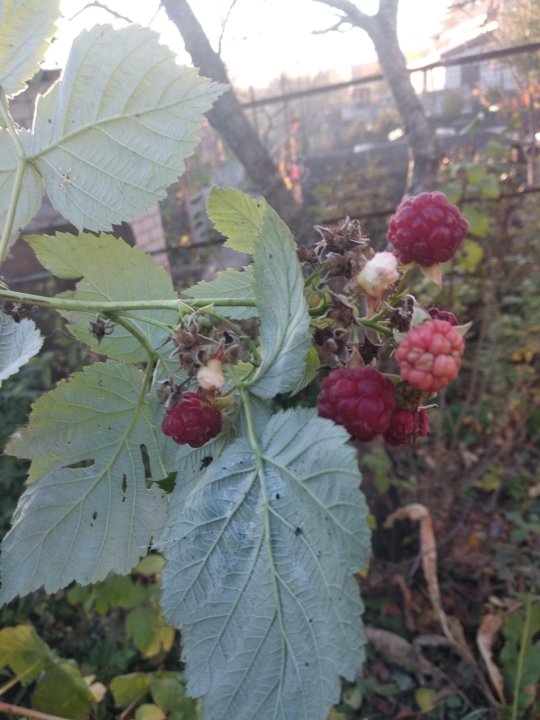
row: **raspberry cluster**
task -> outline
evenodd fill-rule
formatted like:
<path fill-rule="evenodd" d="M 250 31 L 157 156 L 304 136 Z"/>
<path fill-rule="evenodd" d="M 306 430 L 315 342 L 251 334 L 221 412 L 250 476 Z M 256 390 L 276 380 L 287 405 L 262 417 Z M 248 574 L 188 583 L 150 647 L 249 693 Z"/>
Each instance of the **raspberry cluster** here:
<path fill-rule="evenodd" d="M 187 444 L 195 448 L 200 447 L 219 434 L 222 428 L 221 414 L 212 406 L 204 402 L 200 394 L 195 392 L 185 392 L 180 402 L 168 410 L 161 427 L 164 434 L 170 437 L 178 444 Z"/>
<path fill-rule="evenodd" d="M 468 232 L 468 224 L 457 207 L 449 203 L 445 195 L 439 192 L 430 192 L 408 198 L 401 203 L 390 220 L 387 236 L 388 241 L 394 246 L 396 255 L 401 263 L 406 264 L 413 262 L 428 267 L 434 264 L 448 261 L 453 257 Z"/>
<path fill-rule="evenodd" d="M 332 303 L 324 323 L 315 327 L 314 340 L 323 364 L 357 365 L 359 357 L 366 363 L 373 362 L 381 346 L 380 335 L 407 330 L 413 318 L 414 298 L 401 288 L 398 261 L 405 264 L 412 262 L 428 267 L 451 258 L 465 237 L 469 226 L 456 206 L 451 205 L 442 193 L 432 192 L 409 198 L 398 207 L 389 224 L 388 239 L 394 246 L 394 252 L 373 253 L 358 224 L 347 223 L 335 232 L 326 231 L 318 252 L 313 252 L 306 261 L 312 264 L 319 262 L 325 267 L 324 283 L 337 282 L 340 273 L 345 273 L 343 289 L 350 297 L 335 291 L 330 293 Z M 317 402 L 318 414 L 344 427 L 356 441 L 368 442 L 381 435 L 390 446 L 410 445 L 430 431 L 428 415 L 421 405 L 431 394 L 447 386 L 458 374 L 464 349 L 464 341 L 455 315 L 449 311 L 430 308 L 430 319 L 410 329 L 399 344 L 394 356 L 400 370 L 401 380 L 397 385 L 373 366 L 339 368 L 331 371 L 322 382 Z M 161 430 L 177 443 L 199 448 L 222 431 L 222 415 L 214 405 L 225 384 L 224 364 L 224 339 L 198 371 L 196 378 L 199 392 L 185 392 L 177 403 L 168 409 Z M 186 331 L 179 332 L 177 338 L 178 354 L 184 364 L 189 356 L 195 365 L 202 362 L 200 344 L 209 345 L 214 341 L 199 335 L 196 323 Z M 364 295 L 369 321 L 364 323 L 357 313 L 358 291 Z M 370 337 L 366 331 L 363 345 L 358 344 L 358 325 L 363 325 L 380 336 Z M 177 396 L 178 388 L 173 388 L 174 393 L 164 399 L 168 403 Z M 360 268 L 354 276 L 351 269 Z M 370 318 L 370 309 L 377 311 Z"/>

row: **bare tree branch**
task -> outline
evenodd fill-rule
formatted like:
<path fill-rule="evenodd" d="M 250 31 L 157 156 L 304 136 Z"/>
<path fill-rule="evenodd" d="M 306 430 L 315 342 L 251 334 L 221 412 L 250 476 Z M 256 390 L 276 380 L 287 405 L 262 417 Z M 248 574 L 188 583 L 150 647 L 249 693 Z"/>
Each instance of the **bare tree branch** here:
<path fill-rule="evenodd" d="M 373 42 L 381 68 L 389 86 L 402 121 L 412 154 L 407 185 L 408 192 L 414 194 L 433 186 L 435 175 L 438 165 L 438 157 L 435 137 L 427 119 L 424 109 L 414 90 L 407 65 L 397 37 L 397 16 L 399 0 L 379 0 L 378 12 L 374 15 L 368 15 L 361 11 L 352 0 L 314 0 L 343 13 L 341 20 L 365 31 Z"/>
<path fill-rule="evenodd" d="M 315 0 L 313 1 L 318 2 L 343 12 L 343 21 L 348 22 L 355 26 L 365 30 L 369 33 L 373 23 L 373 16 L 368 15 L 362 11 L 350 0 Z"/>
<path fill-rule="evenodd" d="M 276 165 L 247 118 L 233 90 L 229 89 L 217 101 L 207 115 L 210 122 L 218 131 L 242 164 L 255 187 L 279 213 L 291 228 L 297 239 L 301 241 L 306 232 L 306 226 L 301 208 L 287 189 Z M 170 20 L 175 23 L 182 36 L 187 50 L 190 54 L 194 65 L 199 68 L 202 74 L 215 81 L 225 84 L 229 84 L 226 68 L 222 60 L 211 46 L 209 40 L 191 8 L 188 0 L 161 0 Z"/>
<path fill-rule="evenodd" d="M 98 0 L 94 0 L 88 3 L 75 13 L 72 17 L 68 18 L 70 21 L 74 19 L 79 15 L 88 9 L 95 7 L 96 8 L 101 9 L 118 19 L 128 22 L 129 24 L 133 24 L 133 22 L 130 18 L 119 13 Z"/>

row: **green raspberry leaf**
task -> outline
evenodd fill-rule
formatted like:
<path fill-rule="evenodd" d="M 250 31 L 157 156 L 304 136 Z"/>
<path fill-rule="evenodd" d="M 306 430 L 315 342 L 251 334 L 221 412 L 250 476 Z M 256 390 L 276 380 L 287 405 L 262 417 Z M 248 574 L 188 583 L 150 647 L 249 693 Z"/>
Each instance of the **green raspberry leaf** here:
<path fill-rule="evenodd" d="M 343 428 L 317 417 L 312 410 L 292 410 L 274 415 L 255 442 L 242 438 L 235 442 L 193 482 L 177 484 L 172 497 L 169 523 L 157 546 L 168 560 L 163 575 L 162 603 L 169 623 L 181 628 L 188 693 L 194 697 L 203 696 L 204 719 L 267 720 L 323 720 L 340 695 L 340 675 L 353 681 L 363 658 L 362 606 L 353 574 L 365 565 L 369 551 L 366 504 L 358 488 L 360 479 L 354 451 Z"/>
<path fill-rule="evenodd" d="M 168 441 L 159 431 L 160 412 L 154 399 L 148 400 L 142 371 L 130 366 L 108 362 L 91 365 L 39 398 L 34 406 L 29 423 L 8 446 L 7 451 L 20 457 L 31 459 L 30 480 L 34 482 L 22 495 L 12 521 L 12 528 L 3 540 L 0 564 L 2 579 L 0 602 L 4 603 L 42 587 L 50 594 L 75 580 L 84 585 L 104 579 L 110 571 L 126 575 L 145 553 L 152 539 L 158 536 L 166 518 L 167 504 L 164 495 L 151 481 L 163 479 L 168 471 L 162 461 L 163 447 Z"/>
<path fill-rule="evenodd" d="M 301 268 L 296 255 L 296 245 L 289 229 L 271 207 L 267 206 L 260 239 L 256 244 L 254 256 L 254 291 L 260 318 L 260 338 L 263 360 L 251 384 L 250 391 L 259 397 L 269 399 L 280 393 L 292 391 L 304 374 L 306 357 L 311 344 L 310 321 L 307 303 L 304 296 L 304 282 Z"/>
<path fill-rule="evenodd" d="M 264 200 L 255 200 L 237 189 L 226 189 L 214 187 L 210 193 L 207 205 L 208 214 L 218 231 L 228 239 L 224 245 L 239 252 L 253 254 L 256 241 L 260 239 L 265 214 L 268 206 Z"/>
<path fill-rule="evenodd" d="M 85 232 L 76 237 L 68 233 L 58 233 L 53 236 L 29 236 L 25 238 L 44 267 L 58 277 L 69 279 L 83 278 L 77 284 L 75 290 L 62 293 L 58 297 L 84 302 L 140 301 L 149 300 L 173 300 L 177 298 L 171 279 L 162 267 L 158 266 L 149 255 L 137 247 L 131 247 L 121 239 L 105 234 L 97 236 Z M 126 362 L 139 362 L 147 360 L 147 354 L 136 338 L 121 326 L 115 325 L 111 333 L 98 340 L 91 332 L 90 323 L 96 320 L 96 313 L 63 311 L 62 315 L 68 320 L 70 330 L 76 338 L 88 345 L 97 353 Z M 165 329 L 137 318 L 147 317 L 154 321 L 174 325 L 178 318 L 176 310 L 142 310 L 131 312 L 131 320 L 152 347 L 158 347 L 169 336 Z"/>
<path fill-rule="evenodd" d="M 117 30 L 108 25 L 98 25 L 76 37 L 61 79 L 47 94 L 40 97 L 37 103 L 33 139 L 30 150 L 35 165 L 42 176 L 51 202 L 62 215 L 80 230 L 109 230 L 112 226 L 142 214 L 156 201 L 165 197 L 167 188 L 183 173 L 185 159 L 193 152 L 206 111 L 225 88 L 198 76 L 196 70 L 177 65 L 174 53 L 158 42 L 158 35 L 149 29 L 134 25 Z"/>

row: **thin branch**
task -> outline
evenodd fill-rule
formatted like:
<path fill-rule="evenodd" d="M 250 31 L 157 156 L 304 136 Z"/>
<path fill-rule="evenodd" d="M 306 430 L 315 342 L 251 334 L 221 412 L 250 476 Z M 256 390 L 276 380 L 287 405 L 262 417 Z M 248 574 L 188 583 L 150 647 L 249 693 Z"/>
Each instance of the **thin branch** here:
<path fill-rule="evenodd" d="M 161 10 L 164 9 L 162 4 L 160 1 L 154 13 L 148 23 L 148 26 L 151 27 L 158 15 Z"/>
<path fill-rule="evenodd" d="M 130 24 L 134 24 L 133 20 L 110 8 L 105 4 L 98 0 L 94 0 L 88 3 L 84 6 L 71 17 L 67 19 L 71 21 L 81 14 L 86 10 L 94 7 L 103 10 L 111 15 L 117 19 L 122 20 Z"/>
<path fill-rule="evenodd" d="M 227 23 L 228 23 L 231 14 L 238 0 L 232 0 L 228 10 L 222 23 L 221 33 L 219 37 L 218 44 L 217 54 L 221 56 L 222 48 L 222 44 Z"/>
<path fill-rule="evenodd" d="M 344 25 L 351 25 L 350 21 L 343 17 L 341 17 L 334 25 L 328 28 L 323 29 L 319 30 L 314 30 L 310 33 L 314 35 L 319 35 L 324 34 L 335 31 L 340 32 L 346 32 L 340 28 Z"/>
<path fill-rule="evenodd" d="M 33 718 L 36 720 L 68 720 L 66 718 L 41 712 L 33 709 L 22 707 L 8 703 L 0 702 L 0 711 L 4 711 L 8 714 L 25 716 L 29 718 Z"/>

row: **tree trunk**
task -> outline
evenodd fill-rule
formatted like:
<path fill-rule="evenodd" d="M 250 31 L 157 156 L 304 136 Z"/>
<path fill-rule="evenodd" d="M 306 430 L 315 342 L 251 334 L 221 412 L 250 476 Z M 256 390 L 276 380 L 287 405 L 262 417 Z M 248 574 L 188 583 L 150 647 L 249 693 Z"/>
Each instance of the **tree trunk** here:
<path fill-rule="evenodd" d="M 343 12 L 339 25 L 347 23 L 363 30 L 367 33 L 374 44 L 382 71 L 388 83 L 406 132 L 412 157 L 409 169 L 407 185 L 407 193 L 414 194 L 433 188 L 439 162 L 434 132 L 430 126 L 423 107 L 412 85 L 405 58 L 399 45 L 397 34 L 397 22 L 398 0 L 379 0 L 379 9 L 377 15 L 368 15 L 359 9 L 358 5 L 351 0 L 314 0 Z"/>
<path fill-rule="evenodd" d="M 250 123 L 232 89 L 230 89 L 219 98 L 207 115 L 210 122 L 223 138 L 242 164 L 255 187 L 287 223 L 299 241 L 305 238 L 304 216 L 302 207 L 296 203 L 284 183 L 278 169 Z M 161 0 L 170 20 L 178 27 L 194 65 L 200 69 L 202 75 L 220 83 L 229 84 L 226 68 L 220 57 L 212 48 L 205 33 L 186 0 Z"/>
<path fill-rule="evenodd" d="M 375 46 L 381 68 L 389 85 L 398 110 L 402 119 L 412 154 L 412 161 L 408 176 L 407 191 L 411 194 L 433 189 L 439 162 L 434 132 L 430 126 L 423 107 L 413 87 L 405 58 L 398 43 L 396 24 L 380 10 L 369 34 Z"/>

